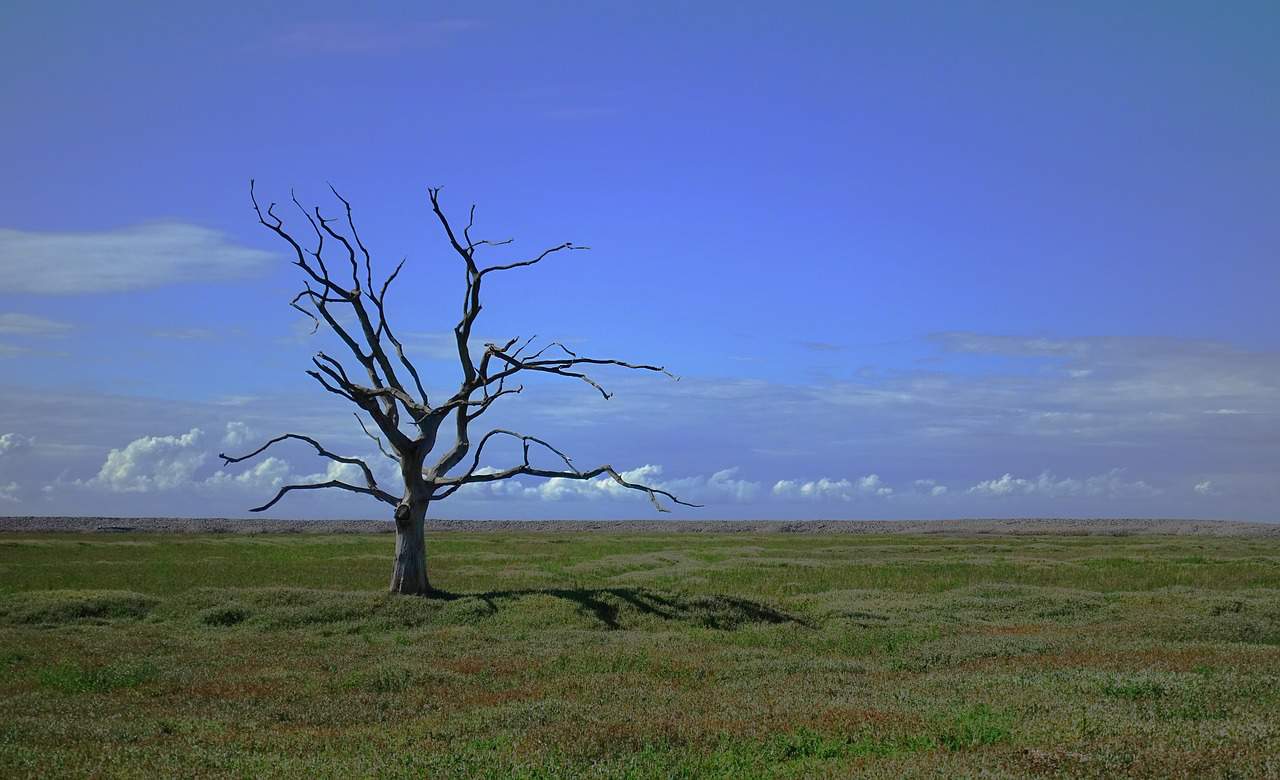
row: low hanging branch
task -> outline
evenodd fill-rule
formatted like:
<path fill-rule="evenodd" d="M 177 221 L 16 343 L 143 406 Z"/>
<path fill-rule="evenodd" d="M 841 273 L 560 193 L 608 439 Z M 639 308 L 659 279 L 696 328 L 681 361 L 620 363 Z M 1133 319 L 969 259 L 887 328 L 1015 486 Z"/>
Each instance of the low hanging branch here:
<path fill-rule="evenodd" d="M 494 429 L 485 434 L 478 443 L 472 463 L 462 476 L 454 478 L 443 477 L 437 480 L 435 484 L 445 486 L 444 490 L 434 495 L 435 499 L 446 498 L 464 485 L 502 480 L 524 475 L 552 478 L 591 479 L 606 474 L 622 487 L 646 493 L 657 510 L 661 512 L 667 511 L 658 500 L 659 495 L 666 497 L 675 503 L 693 507 L 698 506 L 683 501 L 667 491 L 627 481 L 611 466 L 605 464 L 586 471 L 578 470 L 567 455 L 544 440 L 503 429 Z M 523 464 L 505 470 L 490 472 L 478 472 L 480 458 L 486 443 L 494 436 L 509 436 L 522 442 Z M 530 447 L 535 444 L 553 453 L 567 466 L 567 472 L 535 468 L 530 464 Z"/>
<path fill-rule="evenodd" d="M 304 442 L 311 445 L 319 455 L 338 463 L 354 465 L 361 469 L 366 485 L 362 487 L 337 480 L 331 480 L 323 483 L 292 485 L 283 486 L 267 504 L 249 510 L 255 512 L 263 511 L 274 505 L 287 493 L 294 490 L 306 490 L 324 487 L 332 487 L 370 495 L 393 506 L 399 502 L 396 497 L 378 488 L 372 469 L 366 462 L 358 458 L 337 455 L 329 451 L 312 438 L 301 434 L 288 433 L 273 438 L 252 452 L 240 457 L 229 456 L 224 453 L 219 454 L 224 466 L 243 461 L 254 457 L 279 442 L 292 439 Z"/>
<path fill-rule="evenodd" d="M 331 187 L 344 212 L 341 218 L 325 217 L 318 207 L 309 211 L 291 194 L 290 200 L 310 228 L 312 239 L 304 242 L 287 230 L 274 202 L 262 209 L 251 180 L 250 197 L 259 222 L 288 244 L 304 276 L 303 287 L 289 304 L 313 320 L 313 332 L 323 324 L 339 338 L 354 361 L 351 372 L 341 361 L 320 351 L 312 359 L 313 369 L 305 371 L 324 389 L 357 406 L 356 418 L 363 432 L 376 442 L 381 453 L 398 464 L 400 495 L 379 487 L 374 470 L 362 459 L 334 454 L 308 435 L 284 433 L 244 456 L 221 455 L 225 466 L 253 458 L 281 441 L 296 440 L 311 445 L 319 456 L 359 470 L 363 485 L 336 478 L 282 486 L 269 502 L 250 511 L 265 511 L 291 491 L 333 488 L 369 495 L 395 507 L 397 542 L 391 589 L 397 593 L 430 593 L 425 560 L 424 523 L 429 502 L 448 498 L 464 486 L 525 476 L 569 480 L 603 479 L 646 495 L 658 511 L 667 512 L 660 499 L 693 507 L 668 491 L 627 480 L 609 464 L 580 470 L 564 452 L 542 439 L 503 429 L 488 430 L 472 447 L 469 426 L 501 398 L 523 392 L 523 384 L 507 387 L 508 382 L 532 374 L 556 375 L 584 382 L 607 399 L 613 397 L 588 371 L 604 366 L 672 375 L 661 366 L 580 355 L 557 341 L 526 355 L 535 337 L 485 345 L 477 362 L 470 345 L 474 324 L 481 311 L 481 286 L 490 274 L 534 266 L 558 253 L 588 249 L 566 241 L 525 259 L 481 267 L 476 250 L 508 246 L 513 240 L 472 239 L 476 207 L 470 209 L 467 225 L 458 234 L 441 207 L 439 187 L 427 190 L 432 211 L 466 273 L 461 315 L 453 330 L 461 379 L 457 392 L 433 406 L 416 367 L 408 359 L 387 318 L 386 295 L 405 264 L 403 258 L 380 285 L 375 285 L 372 259 L 355 226 L 350 203 Z M 497 436 L 520 442 L 523 462 L 502 470 L 480 467 L 485 445 Z M 564 469 L 533 466 L 529 456 L 534 446 L 555 456 Z M 470 457 L 464 472 L 449 475 Z M 336 277 L 330 266 L 344 270 Z"/>

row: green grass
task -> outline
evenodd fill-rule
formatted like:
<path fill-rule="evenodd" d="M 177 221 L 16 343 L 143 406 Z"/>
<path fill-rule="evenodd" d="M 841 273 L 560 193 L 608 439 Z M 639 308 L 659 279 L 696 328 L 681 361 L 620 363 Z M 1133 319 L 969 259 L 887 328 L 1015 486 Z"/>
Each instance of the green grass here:
<path fill-rule="evenodd" d="M 448 598 L 395 598 L 384 594 L 393 542 L 389 536 L 5 535 L 0 547 L 0 776 L 754 777 L 871 776 L 1280 776 L 1280 552 L 1264 539 L 1196 537 L 1014 537 L 743 535 L 449 534 L 429 540 L 433 581 Z"/>
<path fill-rule="evenodd" d="M 39 681 L 41 687 L 72 693 L 83 693 L 108 691 L 118 688 L 136 687 L 156 678 L 157 670 L 154 664 L 144 661 L 139 663 L 125 664 L 109 664 L 105 666 L 85 668 L 74 664 L 68 664 L 43 668 L 40 672 Z"/>

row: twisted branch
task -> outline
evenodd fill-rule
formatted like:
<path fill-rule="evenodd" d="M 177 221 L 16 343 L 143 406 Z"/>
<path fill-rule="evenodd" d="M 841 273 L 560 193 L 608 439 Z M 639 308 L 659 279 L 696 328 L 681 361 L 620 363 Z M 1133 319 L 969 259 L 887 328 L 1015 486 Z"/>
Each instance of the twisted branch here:
<path fill-rule="evenodd" d="M 252 508 L 248 511 L 255 512 L 261 512 L 270 508 L 284 497 L 287 493 L 297 490 L 309 490 L 331 488 L 337 488 L 356 493 L 368 495 L 393 506 L 399 504 L 399 499 L 381 490 L 357 486 L 337 480 L 331 480 L 321 483 L 292 484 L 281 487 L 274 497 L 268 502 L 258 507 Z"/>
<path fill-rule="evenodd" d="M 318 455 L 340 463 L 354 465 L 360 468 L 367 484 L 370 489 L 377 489 L 377 483 L 372 470 L 366 462 L 358 458 L 338 455 L 326 449 L 314 439 L 304 435 L 292 433 L 286 433 L 272 439 L 247 455 L 237 457 L 229 456 L 224 453 L 219 453 L 219 457 L 223 460 L 223 466 L 244 461 L 261 453 L 277 443 L 290 439 L 304 442 L 312 446 Z"/>
<path fill-rule="evenodd" d="M 503 480 L 523 475 L 576 480 L 589 480 L 606 474 L 622 487 L 645 493 L 658 512 L 669 512 L 660 502 L 658 497 L 663 496 L 677 504 L 696 508 L 702 506 L 681 500 L 666 490 L 628 481 L 610 465 L 603 465 L 584 471 L 577 469 L 568 455 L 541 439 L 504 429 L 494 429 L 485 434 L 477 445 L 474 457 L 466 473 L 457 477 L 435 478 L 436 486 L 446 486 L 443 491 L 434 495 L 433 499 L 446 498 L 465 485 Z M 521 465 L 494 472 L 477 473 L 481 456 L 486 443 L 495 436 L 507 436 L 520 440 L 522 447 L 523 461 Z M 531 446 L 536 444 L 553 453 L 563 461 L 568 470 L 552 470 L 533 467 L 530 461 Z"/>

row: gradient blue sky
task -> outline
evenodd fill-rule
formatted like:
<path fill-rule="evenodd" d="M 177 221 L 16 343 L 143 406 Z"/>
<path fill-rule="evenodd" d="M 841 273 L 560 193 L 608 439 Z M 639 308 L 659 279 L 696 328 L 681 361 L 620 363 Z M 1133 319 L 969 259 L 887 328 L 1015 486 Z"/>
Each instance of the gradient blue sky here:
<path fill-rule="evenodd" d="M 330 205 L 329 180 L 352 201 L 362 233 L 384 269 L 410 258 L 394 299 L 396 322 L 437 388 L 457 382 L 442 339 L 458 312 L 461 274 L 430 217 L 424 187 L 438 184 L 457 218 L 475 201 L 483 234 L 518 239 L 509 256 L 568 240 L 594 247 L 497 280 L 476 331 L 483 341 L 537 333 L 597 353 L 666 363 L 682 381 L 601 373 L 618 396 L 606 403 L 578 384 L 538 383 L 493 419 L 555 440 L 583 463 L 607 461 L 708 505 L 676 517 L 1187 516 L 1274 520 L 1280 495 L 1280 154 L 1280 7 L 1273 3 L 852 3 L 734 4 L 436 3 L 213 5 L 8 3 L 0 29 L 0 141 L 6 160 L 0 228 L 0 514 L 243 515 L 283 479 L 324 472 L 325 462 L 287 447 L 265 466 L 219 470 L 215 453 L 289 430 L 314 431 L 336 450 L 369 454 L 349 411 L 302 375 L 309 354 L 324 344 L 288 306 L 298 274 L 249 209 L 247 179 L 255 177 L 264 198 Z M 528 483 L 463 494 L 431 511 L 441 517 L 636 517 L 649 512 L 644 500 L 596 486 Z M 310 495 L 281 503 L 275 516 L 382 516 L 382 505 L 355 497 Z"/>

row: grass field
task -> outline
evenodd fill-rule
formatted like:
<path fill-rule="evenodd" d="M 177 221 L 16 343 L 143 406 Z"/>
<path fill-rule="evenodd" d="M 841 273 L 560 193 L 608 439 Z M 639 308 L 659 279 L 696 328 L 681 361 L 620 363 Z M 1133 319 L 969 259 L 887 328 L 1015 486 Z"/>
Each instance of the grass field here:
<path fill-rule="evenodd" d="M 0 547 L 0 776 L 230 775 L 475 777 L 754 776 L 1280 776 L 1280 550 L 1267 539 L 1216 537 L 1025 537 L 535 534 L 449 533 L 428 540 L 433 582 L 453 595 L 431 600 L 384 596 L 393 541 L 390 536 L 5 535 Z"/>

